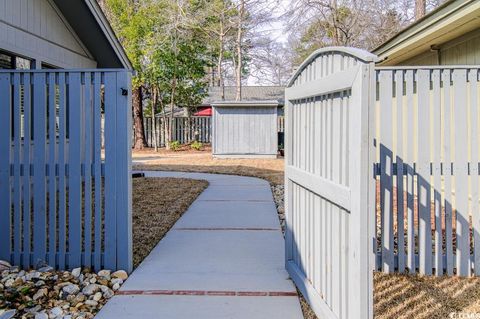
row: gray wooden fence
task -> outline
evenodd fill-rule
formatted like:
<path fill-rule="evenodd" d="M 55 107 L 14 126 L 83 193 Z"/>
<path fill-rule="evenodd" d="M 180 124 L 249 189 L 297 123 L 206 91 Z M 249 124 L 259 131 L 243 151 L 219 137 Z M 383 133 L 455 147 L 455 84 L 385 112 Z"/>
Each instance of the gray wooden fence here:
<path fill-rule="evenodd" d="M 211 143 L 211 117 L 207 116 L 193 116 L 191 117 L 174 117 L 172 124 L 172 141 L 178 141 L 182 144 L 189 143 L 196 139 L 203 143 Z M 151 117 L 144 118 L 145 135 L 148 147 L 154 147 L 155 138 L 156 136 L 157 147 L 166 147 L 166 134 L 168 126 L 170 122 L 168 117 L 165 121 L 163 117 L 155 117 L 155 136 L 153 134 L 153 122 Z"/>
<path fill-rule="evenodd" d="M 286 91 L 286 174 L 285 178 L 286 196 L 286 268 L 300 290 L 320 318 L 373 318 L 372 295 L 374 259 L 372 253 L 374 236 L 371 226 L 374 220 L 373 216 L 369 216 L 369 184 L 373 171 L 369 166 L 369 116 L 372 96 L 371 92 L 375 56 L 360 50 L 348 48 L 327 48 L 316 51 L 303 63 L 290 82 Z"/>
<path fill-rule="evenodd" d="M 27 268 L 45 262 L 54 267 L 64 269 L 82 266 L 100 268 L 132 270 L 131 187 L 131 120 L 130 73 L 123 70 L 33 70 L 29 71 L 0 71 L 0 125 L 3 129 L 0 138 L 0 258 Z M 104 137 L 105 149 L 101 147 L 102 133 L 101 120 L 103 111 L 105 119 Z"/>
<path fill-rule="evenodd" d="M 378 248 L 377 268 L 387 273 L 395 271 L 430 275 L 457 274 L 463 276 L 480 275 L 480 229 L 479 182 L 479 67 L 444 66 L 432 67 L 376 68 L 377 84 L 376 117 L 374 121 L 376 145 L 375 154 L 378 182 L 377 236 Z"/>
<path fill-rule="evenodd" d="M 174 123 L 173 134 L 173 140 L 179 141 L 181 144 L 189 143 L 195 140 L 196 134 L 198 134 L 198 140 L 203 143 L 212 143 L 211 116 L 193 116 L 191 117 L 175 117 L 173 123 Z M 164 121 L 163 117 L 156 117 L 156 127 L 157 147 L 165 147 L 166 129 L 169 121 Z M 145 135 L 148 147 L 154 147 L 152 118 L 147 116 L 144 120 Z M 284 116 L 278 116 L 277 125 L 277 132 L 284 132 Z"/>

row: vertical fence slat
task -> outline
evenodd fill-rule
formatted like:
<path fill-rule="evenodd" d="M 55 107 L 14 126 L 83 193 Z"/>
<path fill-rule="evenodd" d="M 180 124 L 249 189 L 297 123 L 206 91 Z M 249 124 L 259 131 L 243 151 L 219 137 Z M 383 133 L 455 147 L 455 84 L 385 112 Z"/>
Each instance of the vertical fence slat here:
<path fill-rule="evenodd" d="M 417 192 L 419 231 L 419 243 L 418 247 L 419 255 L 419 272 L 423 275 L 431 275 L 432 269 L 431 260 L 432 262 L 432 255 L 431 250 L 432 246 L 431 239 L 431 207 L 430 184 L 430 104 L 429 100 L 430 78 L 429 70 L 418 70 L 416 79 L 418 100 L 417 106 L 418 122 L 417 136 L 418 146 L 418 157 L 416 169 L 417 173 Z"/>
<path fill-rule="evenodd" d="M 415 249 L 415 233 L 414 216 L 415 212 L 414 207 L 414 171 L 413 164 L 415 159 L 414 148 L 414 130 L 413 126 L 414 110 L 413 96 L 414 88 L 414 75 L 412 70 L 407 70 L 405 74 L 406 90 L 407 120 L 407 155 L 408 153 L 407 162 L 407 224 L 407 248 L 408 246 L 407 255 L 407 263 L 410 274 L 416 272 Z"/>
<path fill-rule="evenodd" d="M 14 253 L 13 260 L 14 264 L 19 265 L 21 264 L 22 236 L 21 230 L 22 210 L 22 199 L 23 197 L 21 177 L 22 151 L 22 132 L 21 93 L 21 82 L 20 73 L 14 73 L 13 106 L 14 148 L 14 192 L 13 196 L 14 206 L 14 229 L 13 252 Z"/>
<path fill-rule="evenodd" d="M 396 116 L 397 122 L 396 143 L 396 184 L 397 188 L 396 192 L 397 206 L 397 240 L 398 270 L 400 272 L 404 272 L 405 268 L 405 245 L 404 241 L 405 237 L 404 226 L 404 187 L 403 189 L 404 181 L 404 168 L 403 133 L 403 80 L 403 71 L 395 71 L 396 95 L 396 104 L 397 112 Z"/>
<path fill-rule="evenodd" d="M 480 275 L 480 228 L 479 195 L 479 154 L 478 156 L 479 149 L 478 145 L 479 141 L 478 136 L 479 133 L 478 128 L 478 118 L 479 114 L 478 109 L 478 69 L 469 70 L 468 80 L 469 78 L 470 94 L 470 117 L 471 121 L 470 125 L 471 157 L 471 163 L 470 167 L 471 171 L 471 186 L 472 208 L 471 212 L 472 218 L 474 250 L 474 272 L 476 276 Z"/>
<path fill-rule="evenodd" d="M 443 245 L 442 222 L 441 170 L 441 120 L 442 122 L 441 113 L 441 97 L 440 74 L 440 70 L 435 70 L 432 72 L 433 94 L 433 164 L 434 186 L 434 207 L 435 229 L 435 273 L 438 277 L 443 274 Z"/>
<path fill-rule="evenodd" d="M 31 263 L 31 255 L 30 257 L 31 249 L 31 164 L 31 120 L 32 116 L 31 95 L 31 74 L 25 74 L 24 77 L 24 133 L 23 169 L 24 179 L 23 185 L 24 189 L 23 210 L 23 266 L 26 267 L 30 267 Z"/>
<path fill-rule="evenodd" d="M 380 103 L 381 107 L 380 112 L 381 123 L 380 168 L 381 199 L 382 235 L 382 265 L 383 271 L 387 273 L 394 270 L 394 266 L 393 209 L 393 179 L 392 174 L 393 170 L 392 153 L 393 146 L 392 127 L 391 123 L 393 119 L 392 114 L 392 86 L 393 84 L 391 71 L 382 71 L 379 73 Z"/>
<path fill-rule="evenodd" d="M 50 73 L 48 77 L 48 132 L 49 154 L 48 160 L 49 166 L 49 174 L 48 183 L 49 189 L 48 193 L 49 197 L 49 228 L 48 232 L 49 234 L 48 241 L 49 245 L 48 248 L 49 252 L 48 257 L 48 264 L 54 268 L 56 265 L 56 245 L 57 235 L 56 237 L 57 206 L 56 202 L 57 198 L 56 183 L 57 185 L 56 172 L 56 162 L 57 164 L 56 148 L 56 81 L 54 73 Z"/>
<path fill-rule="evenodd" d="M 452 275 L 454 266 L 453 257 L 452 223 L 452 192 L 451 194 L 452 187 L 451 178 L 452 174 L 451 151 L 451 138 L 452 124 L 451 120 L 452 116 L 451 101 L 451 75 L 450 70 L 444 70 L 442 73 L 442 78 L 444 94 L 444 154 L 443 152 L 444 160 L 443 171 L 445 182 L 445 201 L 444 205 L 445 209 L 445 235 L 446 265 L 447 275 Z"/>
<path fill-rule="evenodd" d="M 69 254 L 68 263 L 68 268 L 75 268 L 81 266 L 81 258 L 82 242 L 81 238 L 82 226 L 82 185 L 81 166 L 82 150 L 81 146 L 82 140 L 82 122 L 81 94 L 82 90 L 81 83 L 81 74 L 77 72 L 69 73 L 68 106 L 69 119 L 68 126 L 68 141 L 69 145 L 68 172 L 68 206 L 69 210 L 68 219 L 68 250 Z"/>
<path fill-rule="evenodd" d="M 11 255 L 10 257 L 11 249 L 10 245 L 11 241 L 11 224 L 10 220 L 11 206 L 10 168 L 11 134 L 11 114 L 12 108 L 10 75 L 9 73 L 0 74 L 0 92 L 2 93 L 0 96 L 0 105 L 2 108 L 2 114 L 0 117 L 0 125 L 3 131 L 0 135 L 0 151 L 2 155 L 0 157 L 0 259 L 11 261 Z"/>
<path fill-rule="evenodd" d="M 455 201 L 456 231 L 456 240 L 457 274 L 461 276 L 469 276 L 471 271 L 470 262 L 470 235 L 468 205 L 468 146 L 467 142 L 468 136 L 467 127 L 468 119 L 466 94 L 467 96 L 466 69 L 456 69 L 453 73 L 455 102 L 454 106 L 455 110 L 454 114 L 455 136 L 455 164 L 454 168 L 455 180 Z"/>
<path fill-rule="evenodd" d="M 66 225 L 67 208 L 66 197 L 66 163 L 67 141 L 66 137 L 67 131 L 67 118 L 66 89 L 66 76 L 63 72 L 58 75 L 59 103 L 58 102 L 59 111 L 59 118 L 58 122 L 59 128 L 59 147 L 58 152 L 59 174 L 58 221 L 58 266 L 61 270 L 65 268 L 66 258 L 66 242 L 67 238 Z"/>
<path fill-rule="evenodd" d="M 90 268 L 92 264 L 92 184 L 92 178 L 91 174 L 92 162 L 92 132 L 93 128 L 92 123 L 92 108 L 91 85 L 91 73 L 87 71 L 84 75 L 84 87 L 83 108 L 85 119 L 84 129 L 82 135 L 84 138 L 84 158 L 83 162 L 84 170 L 84 257 L 83 266 Z"/>
<path fill-rule="evenodd" d="M 105 227 L 104 238 L 104 267 L 108 269 L 114 269 L 116 266 L 116 243 L 117 239 L 116 228 L 116 213 L 117 209 L 116 187 L 117 183 L 116 178 L 116 156 L 115 152 L 116 134 L 116 84 L 116 74 L 112 73 L 105 73 L 104 79 L 105 123 L 105 194 L 105 210 L 104 212 L 105 216 L 104 221 Z"/>
<path fill-rule="evenodd" d="M 33 231 L 33 259 L 35 265 L 46 260 L 46 253 L 47 249 L 46 244 L 46 171 L 46 94 L 46 78 L 44 73 L 34 73 L 34 83 L 33 124 L 34 168 L 34 180 Z"/>
<path fill-rule="evenodd" d="M 101 142 L 102 138 L 101 123 L 102 116 L 101 111 L 101 72 L 95 72 L 93 77 L 94 81 L 93 92 L 93 119 L 94 149 L 93 153 L 94 171 L 94 205 L 95 209 L 94 216 L 94 235 L 95 233 L 94 242 L 94 251 L 95 253 L 93 263 L 96 270 L 102 269 L 102 259 L 101 261 L 103 231 L 102 230 L 102 201 L 103 194 L 102 189 L 101 156 Z"/>

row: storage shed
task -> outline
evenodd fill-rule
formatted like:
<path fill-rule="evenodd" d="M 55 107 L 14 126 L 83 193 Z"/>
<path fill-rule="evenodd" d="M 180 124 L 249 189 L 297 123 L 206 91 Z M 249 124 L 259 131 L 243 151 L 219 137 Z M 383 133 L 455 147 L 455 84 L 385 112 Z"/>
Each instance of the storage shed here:
<path fill-rule="evenodd" d="M 276 158 L 277 154 L 277 114 L 278 100 L 271 100 L 269 101 L 224 101 L 212 103 L 213 110 L 212 133 L 212 148 L 213 156 L 217 158 Z"/>

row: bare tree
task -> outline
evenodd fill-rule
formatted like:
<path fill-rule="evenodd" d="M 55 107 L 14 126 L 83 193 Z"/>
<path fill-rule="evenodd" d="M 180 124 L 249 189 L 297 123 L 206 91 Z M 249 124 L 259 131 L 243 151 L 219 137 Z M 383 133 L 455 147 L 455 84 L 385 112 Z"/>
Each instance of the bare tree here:
<path fill-rule="evenodd" d="M 289 45 L 277 42 L 268 37 L 258 38 L 253 45 L 251 63 L 250 76 L 255 79 L 256 83 L 260 85 L 270 85 L 281 86 L 285 85 L 292 74 L 293 70 L 293 66 L 291 62 L 293 61 L 293 53 Z"/>
<path fill-rule="evenodd" d="M 245 0 L 240 0 L 240 3 L 238 11 L 238 18 L 236 28 L 237 28 L 236 47 L 236 65 L 235 69 L 236 81 L 236 99 L 237 101 L 241 100 L 242 96 L 242 74 L 243 58 L 242 53 L 244 25 L 245 23 L 244 18 L 245 20 Z"/>

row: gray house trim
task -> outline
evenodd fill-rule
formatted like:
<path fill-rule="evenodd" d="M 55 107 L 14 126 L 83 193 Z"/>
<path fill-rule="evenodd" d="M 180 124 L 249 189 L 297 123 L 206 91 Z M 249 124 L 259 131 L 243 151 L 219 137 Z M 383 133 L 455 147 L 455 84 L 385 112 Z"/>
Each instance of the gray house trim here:
<path fill-rule="evenodd" d="M 61 12 L 75 32 L 81 41 L 92 55 L 97 62 L 99 68 L 120 68 L 133 69 L 133 68 L 124 50 L 115 35 L 105 16 L 95 0 L 53 0 L 55 4 Z"/>

